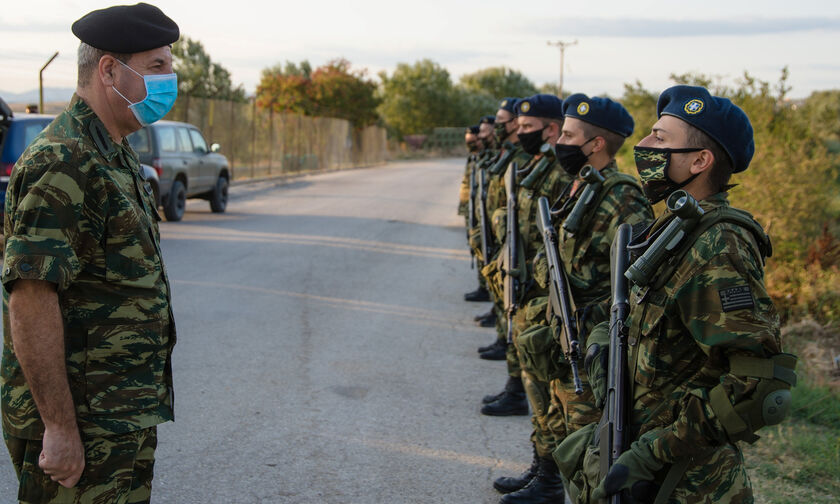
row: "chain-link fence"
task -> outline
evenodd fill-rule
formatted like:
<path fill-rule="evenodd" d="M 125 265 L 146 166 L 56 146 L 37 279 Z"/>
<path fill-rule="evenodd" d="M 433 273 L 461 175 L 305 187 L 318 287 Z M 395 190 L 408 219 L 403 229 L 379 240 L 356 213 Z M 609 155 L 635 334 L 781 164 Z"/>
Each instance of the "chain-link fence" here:
<path fill-rule="evenodd" d="M 313 117 L 277 113 L 260 109 L 253 102 L 245 103 L 181 96 L 165 119 L 191 123 L 200 128 L 209 143 L 219 143 L 230 164 L 234 179 L 254 178 L 327 169 L 340 169 L 378 164 L 386 161 L 388 150 L 386 132 L 383 128 L 372 126 L 355 130 L 348 121 L 341 119 Z"/>

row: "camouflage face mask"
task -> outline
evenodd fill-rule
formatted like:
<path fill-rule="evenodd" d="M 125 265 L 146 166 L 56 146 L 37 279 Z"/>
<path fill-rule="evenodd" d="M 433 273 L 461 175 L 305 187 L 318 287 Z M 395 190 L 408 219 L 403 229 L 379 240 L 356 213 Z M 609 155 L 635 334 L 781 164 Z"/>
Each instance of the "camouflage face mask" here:
<path fill-rule="evenodd" d="M 511 121 L 506 121 L 502 122 L 496 122 L 494 125 L 494 130 L 495 138 L 498 144 L 503 144 L 504 140 L 511 134 L 507 131 L 506 124 Z"/>
<path fill-rule="evenodd" d="M 643 147 L 635 146 L 634 153 L 636 167 L 643 185 L 643 190 L 650 203 L 654 204 L 664 199 L 674 191 L 684 187 L 696 178 L 699 174 L 694 174 L 682 183 L 675 182 L 667 175 L 672 153 L 686 153 L 704 150 L 700 148 L 680 148 L 676 149 Z"/>

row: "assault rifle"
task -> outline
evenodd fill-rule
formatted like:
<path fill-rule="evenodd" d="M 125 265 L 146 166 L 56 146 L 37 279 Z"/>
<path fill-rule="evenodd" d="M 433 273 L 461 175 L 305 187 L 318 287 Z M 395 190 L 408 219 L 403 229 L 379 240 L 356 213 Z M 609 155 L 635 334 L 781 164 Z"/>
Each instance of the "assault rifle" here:
<path fill-rule="evenodd" d="M 479 220 L 481 244 L 481 251 L 483 263 L 486 264 L 490 261 L 489 252 L 489 226 L 486 205 L 487 192 L 486 173 L 485 169 L 481 168 L 479 172 L 479 184 L 477 190 L 480 190 L 479 203 Z"/>
<path fill-rule="evenodd" d="M 625 222 L 618 227 L 611 249 L 611 271 L 612 303 L 610 315 L 609 338 L 608 376 L 604 411 L 605 419 L 600 428 L 600 450 L 601 474 L 606 475 L 612 466 L 625 449 L 625 434 L 627 423 L 627 403 L 629 391 L 627 360 L 628 343 L 625 322 L 629 312 L 629 283 L 625 275 L 630 259 L 628 248 L 632 236 L 632 227 Z M 609 504 L 622 504 L 620 494 L 616 494 L 608 498 Z"/>
<path fill-rule="evenodd" d="M 586 184 L 581 195 L 576 202 L 572 210 L 563 222 L 562 228 L 571 235 L 574 235 L 579 229 L 584 216 L 589 208 L 595 203 L 595 200 L 605 179 L 599 170 L 595 169 L 590 165 L 586 165 L 581 170 L 579 175 Z"/>
<path fill-rule="evenodd" d="M 584 392 L 578 370 L 578 362 L 581 357 L 578 335 L 566 274 L 558 253 L 558 236 L 552 224 L 549 200 L 545 197 L 540 197 L 538 201 L 538 225 L 543 241 L 549 272 L 550 293 L 549 297 L 552 316 L 558 318 L 562 325 L 564 336 L 560 342 L 563 351 L 571 367 L 574 382 L 575 392 L 578 396 Z"/>
<path fill-rule="evenodd" d="M 470 232 L 476 225 L 475 199 L 476 195 L 476 181 L 475 172 L 478 161 L 476 161 L 470 166 L 469 181 L 470 189 L 469 194 L 467 235 L 468 241 Z M 472 248 L 470 248 L 472 258 L 470 267 L 475 268 L 476 262 L 475 254 Z"/>
<path fill-rule="evenodd" d="M 513 336 L 513 318 L 517 309 L 517 295 L 519 288 L 519 260 L 518 253 L 519 241 L 517 215 L 517 187 L 516 178 L 519 164 L 514 162 L 509 166 L 505 182 L 507 197 L 507 206 L 506 237 L 504 261 L 504 307 L 507 318 L 507 342 L 511 345 Z"/>

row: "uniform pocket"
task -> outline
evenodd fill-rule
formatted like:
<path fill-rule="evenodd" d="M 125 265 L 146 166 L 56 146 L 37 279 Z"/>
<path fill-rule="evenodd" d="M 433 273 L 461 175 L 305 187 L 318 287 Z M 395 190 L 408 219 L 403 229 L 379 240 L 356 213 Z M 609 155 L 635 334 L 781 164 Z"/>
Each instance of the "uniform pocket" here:
<path fill-rule="evenodd" d="M 662 335 L 662 325 L 665 311 L 664 307 L 647 303 L 639 328 L 640 337 L 638 342 L 639 350 L 635 375 L 635 381 L 647 387 L 652 386 L 657 374 L 657 370 L 661 365 L 658 352 Z"/>
<path fill-rule="evenodd" d="M 100 326 L 88 331 L 85 359 L 85 396 L 91 414 L 111 414 L 143 410 L 155 407 L 158 402 L 159 390 L 163 383 L 166 347 L 162 343 L 161 322 L 155 321 L 142 323 Z"/>
<path fill-rule="evenodd" d="M 154 288 L 160 273 L 157 258 L 157 250 L 151 237 L 149 229 L 142 225 L 142 221 L 135 215 L 122 215 L 109 219 L 105 247 L 106 281 L 121 285 L 144 288 Z"/>

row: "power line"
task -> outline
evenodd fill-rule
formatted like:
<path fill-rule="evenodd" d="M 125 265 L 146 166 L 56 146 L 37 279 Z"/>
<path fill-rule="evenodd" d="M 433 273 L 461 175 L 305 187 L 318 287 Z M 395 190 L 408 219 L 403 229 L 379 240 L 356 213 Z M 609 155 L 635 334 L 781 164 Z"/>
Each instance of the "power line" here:
<path fill-rule="evenodd" d="M 563 81 L 564 63 L 564 55 L 566 47 L 572 46 L 578 43 L 577 39 L 571 42 L 558 41 L 554 42 L 548 41 L 546 45 L 553 46 L 559 48 L 560 54 L 560 62 L 559 73 L 558 90 L 557 95 L 562 98 Z"/>

